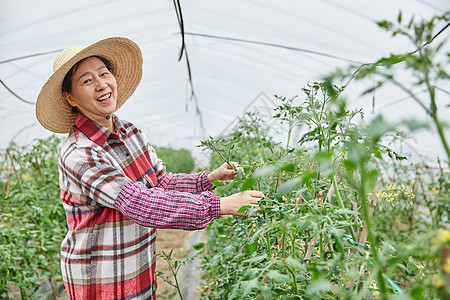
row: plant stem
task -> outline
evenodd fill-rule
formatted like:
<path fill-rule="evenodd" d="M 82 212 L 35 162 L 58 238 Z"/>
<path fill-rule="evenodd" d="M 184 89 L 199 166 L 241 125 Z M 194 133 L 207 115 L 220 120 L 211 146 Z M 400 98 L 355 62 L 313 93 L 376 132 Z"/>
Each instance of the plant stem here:
<path fill-rule="evenodd" d="M 171 272 L 174 277 L 175 283 L 175 285 L 172 284 L 172 286 L 174 286 L 176 288 L 181 300 L 183 300 L 183 297 L 180 289 L 179 284 L 177 277 L 178 270 L 174 270 L 172 266 L 171 257 L 171 252 L 169 256 L 163 251 L 162 254 L 163 252 L 164 257 L 168 264 L 168 266 Z"/>
<path fill-rule="evenodd" d="M 270 259 L 272 258 L 272 254 L 271 250 L 270 239 L 269 234 L 266 230 L 265 238 L 268 250 L 269 257 Z"/>
<path fill-rule="evenodd" d="M 290 267 L 287 267 L 288 271 L 291 273 L 293 282 L 294 290 L 295 294 L 298 294 L 298 289 L 297 284 L 296 275 L 294 271 L 292 271 Z"/>
<path fill-rule="evenodd" d="M 435 92 L 435 88 L 431 85 L 429 75 L 429 70 L 427 67 L 424 71 L 424 77 L 427 88 L 429 93 L 430 99 L 430 114 L 432 118 L 437 130 L 445 151 L 447 155 L 447 162 L 450 169 L 450 149 L 447 141 L 445 135 L 442 124 L 439 119 L 437 113 L 436 96 Z M 419 48 L 420 56 L 427 57 L 422 48 Z"/>
<path fill-rule="evenodd" d="M 291 121 L 290 121 L 287 140 L 285 149 L 285 153 L 287 153 L 289 146 L 291 137 L 292 129 Z"/>
<path fill-rule="evenodd" d="M 291 236 L 290 234 L 291 245 L 292 249 L 292 254 L 293 258 L 297 258 L 297 252 L 295 250 L 295 235 L 293 232 Z"/>
<path fill-rule="evenodd" d="M 320 259 L 322 262 L 324 258 L 323 247 L 323 233 L 319 234 L 319 241 Z M 323 227 L 323 225 L 320 226 Z"/>
<path fill-rule="evenodd" d="M 375 271 L 377 279 L 380 289 L 381 299 L 387 299 L 386 292 L 386 286 L 385 281 L 382 275 L 381 263 L 378 257 L 378 249 L 375 237 L 372 230 L 370 217 L 369 212 L 367 194 L 365 188 L 366 175 L 365 174 L 365 164 L 366 163 L 362 162 L 360 167 L 361 179 L 359 190 L 360 191 L 361 203 L 364 219 L 367 225 L 368 238 L 370 242 L 374 263 L 375 268 L 374 273 Z"/>
<path fill-rule="evenodd" d="M 335 191 L 336 198 L 340 207 L 340 208 L 345 209 L 345 207 L 342 199 L 340 193 L 337 183 L 336 178 L 336 176 L 331 176 L 332 183 Z M 348 228 L 349 229 L 353 239 L 357 238 L 356 237 L 356 235 L 352 226 L 349 225 Z M 347 216 L 344 218 L 348 219 Z"/>

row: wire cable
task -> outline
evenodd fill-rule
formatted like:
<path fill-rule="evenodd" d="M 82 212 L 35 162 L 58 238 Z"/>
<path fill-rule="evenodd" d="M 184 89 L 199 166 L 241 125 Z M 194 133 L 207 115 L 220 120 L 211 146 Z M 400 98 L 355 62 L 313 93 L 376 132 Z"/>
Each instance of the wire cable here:
<path fill-rule="evenodd" d="M 326 53 L 308 49 L 289 46 L 274 43 L 270 43 L 251 40 L 237 38 L 212 35 L 199 33 L 189 32 L 184 32 L 185 35 L 197 36 L 206 38 L 224 40 L 253 44 L 265 46 L 274 47 L 295 51 L 307 53 L 322 56 L 339 60 L 352 63 L 363 64 L 362 62 L 334 55 Z"/>
<path fill-rule="evenodd" d="M 62 51 L 62 49 L 58 50 L 54 50 L 46 52 L 37 53 L 25 56 L 14 58 L 2 61 L 0 61 L 0 65 L 1 64 L 7 63 L 15 61 L 29 58 L 39 56 L 51 54 L 56 53 L 58 53 Z"/>
<path fill-rule="evenodd" d="M 35 105 L 35 103 L 27 100 L 23 98 L 18 95 L 13 91 L 0 79 L 0 83 L 14 96 L 21 101 L 27 104 L 34 105 Z"/>
<path fill-rule="evenodd" d="M 182 38 L 182 43 L 179 54 L 178 60 L 180 61 L 184 51 L 185 55 L 188 73 L 188 77 L 189 83 L 191 90 L 190 100 L 194 101 L 196 109 L 196 113 L 199 119 L 202 134 L 204 134 L 205 130 L 202 113 L 199 106 L 197 97 L 195 93 L 194 84 L 193 84 L 191 68 L 186 46 L 185 43 L 185 38 L 184 23 L 182 13 L 181 5 L 179 0 L 173 0 L 174 5 L 176 12 L 178 23 L 180 27 L 180 30 Z"/>

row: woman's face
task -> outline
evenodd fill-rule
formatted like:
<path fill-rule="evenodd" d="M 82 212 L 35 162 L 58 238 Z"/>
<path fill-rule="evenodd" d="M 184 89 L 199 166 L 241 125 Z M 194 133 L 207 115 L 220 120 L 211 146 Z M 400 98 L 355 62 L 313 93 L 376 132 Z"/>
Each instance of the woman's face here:
<path fill-rule="evenodd" d="M 65 98 L 70 104 L 78 109 L 83 115 L 103 125 L 106 121 L 105 117 L 110 115 L 115 111 L 117 98 L 117 83 L 115 77 L 107 68 L 100 58 L 94 57 L 89 57 L 81 62 L 72 77 L 72 89 L 71 93 L 65 92 L 63 94 Z"/>

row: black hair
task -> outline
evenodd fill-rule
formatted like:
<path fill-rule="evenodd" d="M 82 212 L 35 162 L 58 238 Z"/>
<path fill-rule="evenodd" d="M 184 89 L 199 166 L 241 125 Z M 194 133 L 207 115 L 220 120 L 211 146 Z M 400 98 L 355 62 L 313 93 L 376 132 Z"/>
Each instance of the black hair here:
<path fill-rule="evenodd" d="M 81 63 L 89 57 L 88 57 L 79 61 L 68 71 L 63 80 L 62 87 L 62 92 L 67 91 L 65 92 L 71 93 L 72 89 L 72 79 L 73 75 L 77 70 L 77 69 Z M 105 65 L 108 70 L 114 74 L 114 71 L 111 62 L 104 58 L 99 56 L 92 56 L 99 58 Z"/>

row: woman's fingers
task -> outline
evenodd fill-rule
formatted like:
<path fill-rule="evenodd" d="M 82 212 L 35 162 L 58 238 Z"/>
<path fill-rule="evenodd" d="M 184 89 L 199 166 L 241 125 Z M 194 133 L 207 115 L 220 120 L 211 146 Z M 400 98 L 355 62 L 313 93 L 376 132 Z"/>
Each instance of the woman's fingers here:
<path fill-rule="evenodd" d="M 250 195 L 255 198 L 263 198 L 264 196 L 264 194 L 262 192 L 258 191 L 250 191 Z"/>
<path fill-rule="evenodd" d="M 258 206 L 259 200 L 263 198 L 264 194 L 259 191 L 248 190 L 243 192 L 231 195 L 227 197 L 221 198 L 221 214 L 243 215 L 236 212 L 243 206 L 250 205 L 254 206 Z"/>

